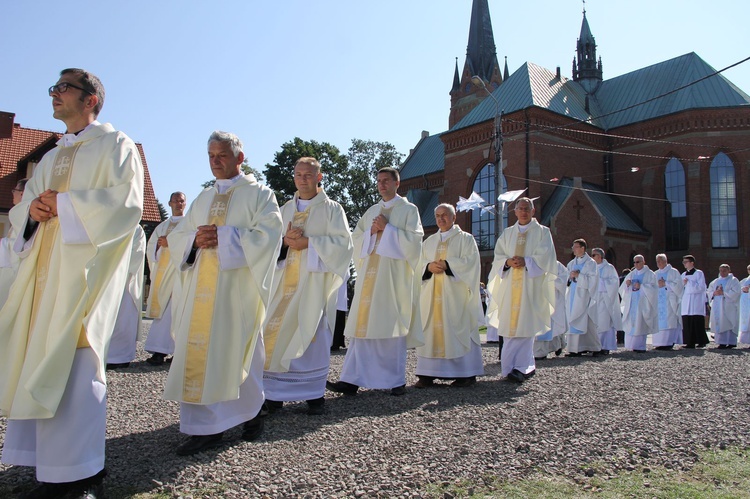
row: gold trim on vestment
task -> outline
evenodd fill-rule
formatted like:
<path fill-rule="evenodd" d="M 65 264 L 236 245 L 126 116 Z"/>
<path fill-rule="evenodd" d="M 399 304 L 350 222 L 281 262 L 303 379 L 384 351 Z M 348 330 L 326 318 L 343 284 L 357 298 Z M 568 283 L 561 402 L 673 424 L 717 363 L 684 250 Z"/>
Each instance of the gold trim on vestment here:
<path fill-rule="evenodd" d="M 524 275 L 526 271 L 525 267 L 517 268 L 511 268 L 511 308 L 509 337 L 516 336 L 522 298 L 524 283 Z M 525 255 L 526 237 L 526 233 L 519 233 L 514 254 L 520 256 Z"/>
<path fill-rule="evenodd" d="M 152 293 L 152 298 L 150 310 L 151 316 L 156 317 L 162 317 L 161 305 L 158 298 L 158 294 L 163 282 L 164 276 L 170 263 L 170 251 L 168 247 L 163 247 L 157 263 L 157 269 L 153 280 L 153 284 L 150 293 Z M 168 224 L 164 237 L 165 236 L 169 235 L 174 228 L 178 225 L 179 221 L 173 221 Z"/>
<path fill-rule="evenodd" d="M 264 369 L 267 370 L 270 368 L 272 357 L 282 323 L 288 307 L 297 290 L 299 283 L 302 251 L 289 247 L 287 252 L 283 280 L 281 284 L 283 294 L 273 314 L 268 321 L 264 333 L 264 338 L 266 357 Z M 292 227 L 304 230 L 305 225 L 309 215 L 309 208 L 303 212 L 295 212 L 292 221 Z"/>
<path fill-rule="evenodd" d="M 439 274 L 433 274 L 434 284 L 434 288 L 432 304 L 433 305 L 432 316 L 433 320 L 432 325 L 433 336 L 432 349 L 432 358 L 445 358 L 445 337 L 443 307 L 443 300 L 444 284 L 447 277 L 444 272 Z M 445 260 L 447 254 L 448 240 L 439 242 L 436 250 L 435 261 Z"/>
<path fill-rule="evenodd" d="M 199 403 L 202 399 L 211 332 L 219 269 L 218 248 L 202 248 L 197 263 L 197 280 L 187 341 L 183 391 L 183 401 L 190 403 Z M 224 226 L 233 190 L 223 194 L 215 194 L 209 210 L 209 225 Z"/>
<path fill-rule="evenodd" d="M 374 248 L 372 252 L 369 256 L 362 289 L 362 294 L 359 303 L 355 333 L 355 337 L 360 338 L 366 338 L 368 326 L 370 319 L 370 311 L 373 291 L 376 283 L 380 260 L 380 256 L 376 253 L 382 237 L 383 231 L 379 231 L 376 236 L 376 240 Z M 390 216 L 392 208 L 383 208 L 380 212 L 387 220 Z"/>
<path fill-rule="evenodd" d="M 37 237 L 34 243 L 40 245 L 37 261 L 34 293 L 29 331 L 33 332 L 40 304 L 48 277 L 53 248 L 59 228 L 59 219 L 57 215 L 47 221 L 40 223 L 37 229 Z M 75 157 L 81 143 L 77 143 L 73 146 L 60 148 L 54 160 L 48 188 L 59 193 L 68 191 Z M 78 348 L 88 347 L 89 345 L 83 325 L 78 338 Z M 32 338 L 30 334 L 27 342 Z"/>

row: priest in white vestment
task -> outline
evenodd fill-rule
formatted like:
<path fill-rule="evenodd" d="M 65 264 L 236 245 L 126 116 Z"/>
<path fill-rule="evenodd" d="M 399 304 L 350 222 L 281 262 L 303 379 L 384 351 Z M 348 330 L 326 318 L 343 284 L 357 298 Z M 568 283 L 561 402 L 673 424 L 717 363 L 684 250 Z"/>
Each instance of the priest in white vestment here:
<path fill-rule="evenodd" d="M 684 290 L 681 302 L 681 310 L 683 329 L 683 341 L 685 348 L 690 349 L 697 347 L 701 348 L 706 346 L 709 341 L 706 333 L 705 322 L 707 295 L 707 287 L 704 273 L 695 267 L 695 258 L 691 255 L 684 255 L 682 262 L 686 271 L 681 274 Z"/>
<path fill-rule="evenodd" d="M 7 298 L 9 290 L 16 276 L 20 259 L 18 255 L 13 250 L 13 246 L 17 235 L 15 230 L 11 224 L 6 237 L 0 238 L 0 309 L 3 306 Z M 12 190 L 12 201 L 14 206 L 20 203 L 28 179 L 25 178 L 18 181 Z"/>
<path fill-rule="evenodd" d="M 422 273 L 420 305 L 425 344 L 416 348 L 417 358 L 416 373 L 418 380 L 414 387 L 425 388 L 433 385 L 435 379 L 454 380 L 450 386 L 465 387 L 476 383 L 476 376 L 484 374 L 482 354 L 477 322 L 482 315 L 480 291 L 480 258 L 474 235 L 463 231 L 455 224 L 456 212 L 452 205 L 445 203 L 436 207 L 434 213 L 439 231 L 426 239 L 423 244 L 421 265 L 418 270 Z"/>
<path fill-rule="evenodd" d="M 165 387 L 164 398 L 180 402 L 180 431 L 192 436 L 177 448 L 177 455 L 189 455 L 221 445 L 224 431 L 243 423 L 242 439 L 251 441 L 260 437 L 264 425 L 261 410 L 264 399 L 262 380 L 264 359 L 264 351 L 261 328 L 269 301 L 273 274 L 281 242 L 282 224 L 279 209 L 273 191 L 257 182 L 254 176 L 240 173 L 244 155 L 240 139 L 232 133 L 214 131 L 208 140 L 208 158 L 216 182 L 198 196 L 177 228 L 167 236 L 171 257 L 176 268 L 183 273 L 181 290 L 173 305 L 175 352 Z"/>
<path fill-rule="evenodd" d="M 709 326 L 714 335 L 714 340 L 719 349 L 731 349 L 737 347 L 739 322 L 739 304 L 741 292 L 740 282 L 731 272 L 729 264 L 722 264 L 719 268 L 719 276 L 709 284 L 707 292 L 710 308 Z"/>
<path fill-rule="evenodd" d="M 738 328 L 740 333 L 739 340 L 742 344 L 750 345 L 750 264 L 747 268 L 748 276 L 740 282 L 740 288 L 741 292 L 740 299 L 740 305 L 739 324 Z"/>
<path fill-rule="evenodd" d="M 598 287 L 595 304 L 596 312 L 595 322 L 602 349 L 600 353 L 607 355 L 613 350 L 617 350 L 617 331 L 622 329 L 622 319 L 620 307 L 619 287 L 621 283 L 616 269 L 605 258 L 605 251 L 601 248 L 593 248 L 590 255 L 596 261 L 598 277 Z"/>
<path fill-rule="evenodd" d="M 309 415 L 321 415 L 324 411 L 326 382 L 329 370 L 333 330 L 335 326 L 338 290 L 348 277 L 353 248 L 346 214 L 340 204 L 330 199 L 320 185 L 323 177 L 319 161 L 311 156 L 298 159 L 294 169 L 294 182 L 298 192 L 281 209 L 284 231 L 282 246 L 271 290 L 271 299 L 263 329 L 266 359 L 263 377 L 266 403 L 270 411 L 280 410 L 286 401 L 303 400 L 307 402 Z"/>
<path fill-rule="evenodd" d="M 551 316 L 551 327 L 546 333 L 535 338 L 534 347 L 534 357 L 536 361 L 546 359 L 549 354 L 554 352 L 556 356 L 560 356 L 567 345 L 566 334 L 568 327 L 565 306 L 565 297 L 567 288 L 568 272 L 567 267 L 559 261 L 557 263 L 557 276 L 554 283 L 555 287 L 555 300 L 554 311 Z"/>
<path fill-rule="evenodd" d="M 656 256 L 657 271 L 655 271 L 658 288 L 658 304 L 659 332 L 652 336 L 652 344 L 656 350 L 672 350 L 675 345 L 682 344 L 682 317 L 680 312 L 682 295 L 684 291 L 683 283 L 679 271 L 673 268 L 668 262 L 666 254 L 661 253 Z"/>
<path fill-rule="evenodd" d="M 622 313 L 622 324 L 625 335 L 625 348 L 632 351 L 642 353 L 647 350 L 647 336 L 658 332 L 658 287 L 655 274 L 645 263 L 643 255 L 636 255 L 633 260 L 634 268 L 626 277 L 620 287 L 619 292 L 622 299 L 621 307 Z"/>
<path fill-rule="evenodd" d="M 587 244 L 584 239 L 576 239 L 571 247 L 575 257 L 567 264 L 569 274 L 568 287 L 566 294 L 566 308 L 568 323 L 568 356 L 577 356 L 589 352 L 594 356 L 600 355 L 602 348 L 596 320 L 597 314 L 597 303 L 599 284 L 599 277 L 595 261 L 586 252 Z"/>
<path fill-rule="evenodd" d="M 129 367 L 130 363 L 136 356 L 136 344 L 142 337 L 141 331 L 142 319 L 143 289 L 146 243 L 146 237 L 142 228 L 139 224 L 134 231 L 133 242 L 128 271 L 128 278 L 118 312 L 107 356 L 107 363 L 106 368 L 110 370 Z"/>
<path fill-rule="evenodd" d="M 393 396 L 405 395 L 407 349 L 424 344 L 419 305 L 420 277 L 417 273 L 421 256 L 423 231 L 417 207 L 396 193 L 400 183 L 398 170 L 387 167 L 379 170 L 377 176 L 377 187 L 382 200 L 367 210 L 358 222 L 352 236 L 354 247 L 354 261 L 357 272 L 355 293 L 345 331 L 349 343 L 339 381 L 326 383 L 329 390 L 347 395 L 355 395 L 359 387 L 375 389 L 390 389 Z"/>
<path fill-rule="evenodd" d="M 178 191 L 171 194 L 169 204 L 172 216 L 158 225 L 154 230 L 148 242 L 146 254 L 150 271 L 151 284 L 147 303 L 146 316 L 153 319 L 144 347 L 146 351 L 152 354 L 147 360 L 149 364 L 157 366 L 164 364 L 167 356 L 173 354 L 175 346 L 171 328 L 173 322 L 172 313 L 172 304 L 181 287 L 180 276 L 172 261 L 170 254 L 167 237 L 177 226 L 183 218 L 186 207 L 186 197 L 184 193 Z"/>
<path fill-rule="evenodd" d="M 493 264 L 489 276 L 488 288 L 493 301 L 488 308 L 488 317 L 503 338 L 503 347 L 501 353 L 501 375 L 511 381 L 521 383 L 535 374 L 534 341 L 536 336 L 546 333 L 551 327 L 551 317 L 555 304 L 555 290 L 554 283 L 557 271 L 556 253 L 549 228 L 539 224 L 533 216 L 535 212 L 532 200 L 524 196 L 516 201 L 514 212 L 518 220 L 516 224 L 505 229 L 496 242 Z"/>
<path fill-rule="evenodd" d="M 109 125 L 95 121 L 104 101 L 104 89 L 96 75 L 72 67 L 61 72 L 58 82 L 49 89 L 54 117 L 64 122 L 67 130 L 53 149 L 44 155 L 27 184 L 22 201 L 10 211 L 10 218 L 18 236 L 13 248 L 21 258 L 18 273 L 0 317 L 0 410 L 8 419 L 2 454 L 3 463 L 36 467 L 36 477 L 42 484 L 27 493 L 32 497 L 96 496 L 101 491 L 105 459 L 106 401 L 105 359 L 125 284 L 134 231 L 142 216 L 144 170 L 135 142 Z"/>

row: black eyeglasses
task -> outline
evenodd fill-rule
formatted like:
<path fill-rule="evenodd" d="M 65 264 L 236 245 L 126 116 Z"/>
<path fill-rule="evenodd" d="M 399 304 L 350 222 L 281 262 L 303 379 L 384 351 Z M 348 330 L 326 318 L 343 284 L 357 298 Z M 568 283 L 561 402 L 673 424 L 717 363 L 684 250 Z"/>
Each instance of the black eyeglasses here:
<path fill-rule="evenodd" d="M 52 86 L 48 88 L 48 92 L 51 97 L 53 92 L 57 92 L 61 94 L 66 92 L 70 86 L 72 88 L 78 89 L 90 95 L 93 95 L 93 93 L 79 86 L 66 82 L 62 82 Z"/>

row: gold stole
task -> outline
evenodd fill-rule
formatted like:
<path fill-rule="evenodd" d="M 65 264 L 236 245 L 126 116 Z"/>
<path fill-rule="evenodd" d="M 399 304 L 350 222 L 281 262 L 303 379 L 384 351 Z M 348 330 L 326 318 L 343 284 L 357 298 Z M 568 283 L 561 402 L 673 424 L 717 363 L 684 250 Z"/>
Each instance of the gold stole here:
<path fill-rule="evenodd" d="M 187 343 L 183 391 L 183 402 L 199 403 L 202 398 L 214 308 L 219 269 L 218 249 L 214 247 L 201 249 L 200 259 L 196 262 L 198 275 L 196 285 Z M 208 225 L 225 226 L 226 217 L 233 190 L 223 194 L 216 193 L 210 207 Z"/>
<path fill-rule="evenodd" d="M 53 248 L 59 229 L 59 218 L 55 216 L 47 221 L 41 223 L 37 229 L 37 236 L 40 246 L 37 261 L 36 276 L 29 332 L 33 331 L 47 279 Z M 54 162 L 48 188 L 59 193 L 68 191 L 72 171 L 76 154 L 81 143 L 68 147 L 61 147 L 56 156 Z M 83 325 L 78 340 L 77 348 L 89 347 Z"/>
<path fill-rule="evenodd" d="M 526 271 L 525 267 L 517 268 L 511 268 L 511 305 L 510 326 L 509 337 L 516 336 L 518 322 L 520 311 L 524 284 L 523 279 Z M 526 233 L 519 233 L 517 239 L 515 251 L 514 255 L 525 255 L 526 237 Z"/>
<path fill-rule="evenodd" d="M 281 284 L 283 295 L 275 310 L 273 315 L 268 321 L 264 335 L 266 358 L 264 369 L 269 369 L 280 329 L 282 323 L 288 306 L 297 290 L 299 282 L 302 251 L 288 248 L 283 278 Z M 303 212 L 295 212 L 292 221 L 292 228 L 304 229 L 305 225 L 309 215 L 309 208 Z"/>
<path fill-rule="evenodd" d="M 376 254 L 383 232 L 381 231 L 376 234 L 376 240 L 374 248 L 372 252 L 369 256 L 362 289 L 362 295 L 359 304 L 355 334 L 356 338 L 364 338 L 366 337 L 370 314 L 372 296 L 377 276 L 380 259 L 380 255 Z M 388 219 L 393 208 L 381 209 L 380 214 Z"/>
<path fill-rule="evenodd" d="M 170 262 L 170 251 L 168 247 L 161 248 L 161 254 L 157 266 L 156 274 L 153 281 L 153 288 L 151 291 L 152 295 L 151 312 L 152 316 L 161 316 L 161 305 L 158 298 L 158 292 L 161 287 L 165 272 Z M 179 222 L 180 221 L 171 221 L 168 225 L 165 236 L 169 235 Z"/>
<path fill-rule="evenodd" d="M 432 313 L 433 319 L 433 341 L 432 358 L 445 358 L 445 338 L 444 327 L 443 304 L 443 290 L 444 282 L 447 277 L 445 273 L 433 274 L 434 283 L 433 304 L 433 309 Z M 445 260 L 447 254 L 448 240 L 439 242 L 436 252 L 435 260 Z"/>

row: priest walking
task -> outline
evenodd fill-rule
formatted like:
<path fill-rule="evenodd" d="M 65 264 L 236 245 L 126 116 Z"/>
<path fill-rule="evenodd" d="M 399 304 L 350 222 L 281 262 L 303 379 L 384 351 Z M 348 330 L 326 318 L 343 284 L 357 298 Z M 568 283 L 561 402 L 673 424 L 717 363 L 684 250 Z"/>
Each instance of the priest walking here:
<path fill-rule="evenodd" d="M 655 273 L 648 268 L 642 255 L 636 255 L 633 260 L 634 268 L 626 277 L 620 287 L 619 293 L 622 298 L 621 308 L 622 312 L 622 325 L 625 332 L 625 348 L 640 353 L 647 352 L 647 336 L 658 332 L 658 289 Z"/>
<path fill-rule="evenodd" d="M 675 344 L 682 344 L 682 318 L 680 313 L 681 301 L 684 290 L 683 283 L 679 272 L 668 263 L 666 254 L 661 253 L 656 256 L 656 263 L 658 268 L 655 272 L 657 280 L 658 292 L 658 304 L 659 332 L 652 336 L 652 344 L 656 350 L 672 350 Z"/>
<path fill-rule="evenodd" d="M 706 294 L 707 290 L 706 282 L 703 272 L 695 267 L 695 258 L 691 255 L 684 255 L 682 262 L 686 270 L 681 276 L 683 281 L 684 290 L 681 302 L 681 307 L 683 334 L 683 340 L 685 348 L 689 349 L 706 347 L 708 340 L 705 327 L 705 319 L 707 298 Z"/>
<path fill-rule="evenodd" d="M 595 320 L 600 341 L 602 346 L 601 353 L 607 355 L 610 351 L 617 350 L 617 331 L 622 329 L 622 317 L 620 307 L 619 287 L 620 283 L 619 276 L 615 268 L 604 258 L 605 254 L 602 248 L 595 248 L 591 250 L 591 255 L 597 265 L 598 281 L 598 287 L 595 304 L 596 314 Z"/>
<path fill-rule="evenodd" d="M 707 292 L 711 310 L 709 324 L 719 349 L 731 349 L 737 347 L 739 320 L 739 303 L 741 292 L 740 281 L 734 277 L 728 264 L 722 264 L 719 268 L 719 276 L 710 283 Z"/>
<path fill-rule="evenodd" d="M 191 436 L 177 450 L 177 455 L 190 455 L 220 445 L 225 430 L 243 423 L 242 439 L 252 441 L 259 437 L 264 426 L 261 411 L 264 399 L 262 380 L 264 357 L 263 339 L 260 333 L 270 296 L 270 289 L 281 242 L 282 222 L 273 191 L 257 182 L 254 176 L 241 174 L 241 165 L 244 159 L 242 144 L 237 135 L 215 130 L 208 140 L 208 159 L 217 182 L 198 196 L 177 228 L 167 236 L 171 257 L 176 268 L 184 273 L 182 290 L 175 304 L 174 318 L 175 354 L 166 383 L 164 398 L 180 402 L 180 431 Z"/>
<path fill-rule="evenodd" d="M 571 247 L 575 257 L 566 265 L 569 271 L 568 286 L 566 297 L 566 307 L 568 323 L 568 355 L 574 357 L 591 351 L 592 355 L 599 355 L 602 347 L 597 328 L 596 317 L 597 311 L 596 302 L 599 286 L 599 277 L 595 261 L 586 252 L 587 244 L 584 239 L 576 239 Z"/>

